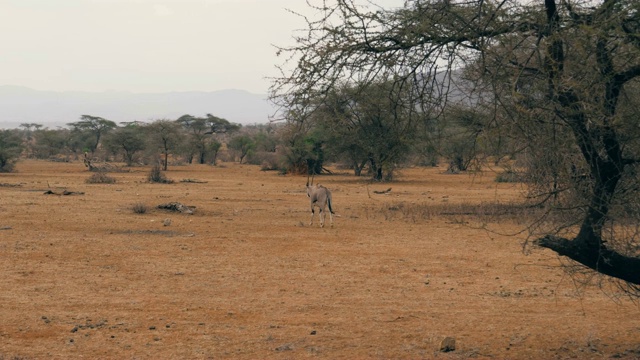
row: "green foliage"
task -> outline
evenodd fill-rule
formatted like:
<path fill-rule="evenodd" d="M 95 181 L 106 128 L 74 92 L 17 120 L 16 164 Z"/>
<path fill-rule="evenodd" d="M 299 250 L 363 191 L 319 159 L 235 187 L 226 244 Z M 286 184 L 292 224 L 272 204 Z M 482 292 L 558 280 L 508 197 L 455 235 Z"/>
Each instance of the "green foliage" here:
<path fill-rule="evenodd" d="M 229 149 L 233 150 L 236 152 L 239 159 L 239 163 L 242 163 L 246 156 L 250 155 L 254 150 L 256 145 L 254 141 L 251 136 L 242 134 L 244 135 L 239 135 L 235 136 L 229 141 L 228 145 Z"/>
<path fill-rule="evenodd" d="M 275 152 L 278 143 L 278 139 L 274 135 L 274 134 L 264 130 L 265 129 L 258 129 L 258 131 L 253 137 L 254 141 L 256 145 L 255 147 L 256 151 L 269 152 Z"/>
<path fill-rule="evenodd" d="M 318 18 L 307 20 L 308 30 L 293 47 L 279 49 L 297 64 L 281 67 L 293 69 L 274 81 L 271 99 L 306 122 L 321 106 L 337 103 L 329 109 L 337 119 L 373 119 L 366 135 L 394 134 L 394 126 L 374 126 L 383 123 L 384 113 L 375 111 L 381 97 L 373 92 L 374 105 L 353 110 L 359 99 L 333 101 L 343 88 L 366 89 L 387 81 L 392 83 L 391 91 L 383 91 L 409 114 L 426 119 L 453 115 L 453 123 L 431 139 L 451 143 L 445 149 L 460 171 L 467 167 L 472 149 L 480 150 L 497 158 L 518 155 L 525 158 L 531 198 L 539 199 L 551 215 L 532 225 L 530 229 L 538 245 L 551 249 L 597 272 L 619 279 L 631 291 L 640 296 L 640 253 L 637 249 L 639 231 L 620 231 L 616 218 L 630 206 L 640 209 L 637 165 L 640 161 L 640 140 L 637 117 L 637 90 L 640 83 L 640 4 L 637 0 L 583 1 L 537 0 L 533 2 L 504 1 L 405 1 L 403 7 L 390 10 L 362 7 L 351 1 L 320 2 L 316 7 Z M 376 142 L 386 157 L 390 146 L 400 149 L 406 144 L 400 136 L 391 136 L 389 143 Z M 343 134 L 358 131 L 352 120 L 337 124 Z M 474 111 L 451 114 L 447 111 L 450 104 L 462 104 Z M 380 163 L 379 159 L 370 165 L 373 170 Z"/>
<path fill-rule="evenodd" d="M 168 165 L 168 161 L 169 155 L 176 152 L 180 147 L 184 138 L 183 134 L 181 132 L 181 127 L 179 123 L 169 120 L 156 120 L 145 127 L 147 138 L 147 149 L 161 153 L 163 157 L 162 162 L 163 170 L 167 171 Z M 155 157 L 152 161 L 157 161 Z"/>
<path fill-rule="evenodd" d="M 309 122 L 302 123 L 294 122 L 290 122 L 282 129 L 281 134 L 284 146 L 282 155 L 283 159 L 283 167 L 282 171 L 297 174 L 322 174 L 325 157 L 325 152 L 324 145 L 326 142 L 327 133 L 321 127 L 311 127 Z"/>
<path fill-rule="evenodd" d="M 23 149 L 21 138 L 15 130 L 0 130 L 0 172 L 11 172 Z"/>
<path fill-rule="evenodd" d="M 230 134 L 234 133 L 238 131 L 242 128 L 242 125 L 236 123 L 232 123 L 225 119 L 217 117 L 211 114 L 206 114 L 206 121 L 207 125 L 210 129 L 211 133 L 215 133 L 219 134 L 221 133 Z"/>
<path fill-rule="evenodd" d="M 38 130 L 34 132 L 33 137 L 35 142 L 32 148 L 33 156 L 39 159 L 48 159 L 57 155 L 63 154 L 67 148 L 68 141 L 70 137 L 68 129 L 53 130 L 49 129 L 44 129 L 42 130 Z"/>
<path fill-rule="evenodd" d="M 322 164 L 325 155 L 345 161 L 353 168 L 356 175 L 360 175 L 364 165 L 368 164 L 373 180 L 392 180 L 394 168 L 404 161 L 410 152 L 412 143 L 415 139 L 417 119 L 413 116 L 413 112 L 406 101 L 410 93 L 397 87 L 391 82 L 382 81 L 364 86 L 345 86 L 330 90 L 327 94 L 311 99 L 313 105 L 307 115 L 299 118 L 289 117 L 292 129 L 299 129 L 301 137 L 295 138 L 288 145 L 293 158 L 306 158 L 313 172 L 319 173 L 322 169 L 315 164 Z M 305 122 L 304 126 L 295 125 L 300 122 Z"/>
<path fill-rule="evenodd" d="M 250 137 L 255 145 L 253 149 L 247 153 L 245 163 L 256 165 L 260 165 L 263 171 L 272 170 L 279 170 L 281 167 L 281 159 L 280 154 L 277 153 L 278 146 L 281 142 L 277 130 L 278 127 L 270 124 L 267 125 L 259 124 L 244 126 L 240 131 L 241 133 Z"/>
<path fill-rule="evenodd" d="M 183 129 L 186 133 L 185 141 L 182 145 L 182 151 L 190 164 L 193 162 L 194 156 L 197 156 L 198 163 L 203 164 L 211 157 L 214 164 L 216 160 L 220 146 L 215 144 L 221 144 L 215 137 L 236 132 L 242 127 L 239 124 L 231 123 L 225 119 L 208 114 L 203 118 L 196 117 L 186 114 L 177 119 L 176 122 L 182 125 Z"/>
<path fill-rule="evenodd" d="M 485 117 L 475 109 L 469 107 L 457 106 L 446 110 L 444 117 L 444 121 L 447 125 L 442 131 L 443 140 L 441 153 L 450 161 L 448 171 L 454 173 L 467 170 L 477 155 L 483 151 L 479 147 L 479 141 L 485 127 L 486 121 Z"/>
<path fill-rule="evenodd" d="M 220 150 L 222 146 L 222 143 L 216 140 L 211 140 L 207 145 L 207 152 L 209 155 L 211 164 L 216 166 L 217 162 L 217 158 Z"/>
<path fill-rule="evenodd" d="M 109 133 L 104 140 L 105 147 L 116 154 L 121 154 L 124 160 L 129 167 L 136 161 L 136 156 L 146 148 L 146 144 L 144 134 L 144 128 L 136 124 L 129 124 L 123 127 L 119 127 Z"/>
<path fill-rule="evenodd" d="M 81 121 L 67 124 L 75 132 L 86 134 L 94 140 L 89 143 L 89 152 L 94 153 L 100 144 L 102 137 L 112 129 L 116 128 L 117 126 L 115 122 L 99 117 L 88 115 L 81 115 Z"/>

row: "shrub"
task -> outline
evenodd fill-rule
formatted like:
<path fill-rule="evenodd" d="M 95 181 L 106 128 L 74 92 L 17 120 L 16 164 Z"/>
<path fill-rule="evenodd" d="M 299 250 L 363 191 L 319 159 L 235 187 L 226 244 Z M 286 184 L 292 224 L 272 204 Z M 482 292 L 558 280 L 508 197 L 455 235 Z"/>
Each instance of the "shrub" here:
<path fill-rule="evenodd" d="M 249 160 L 252 164 L 260 165 L 261 171 L 269 171 L 278 170 L 282 168 L 281 162 L 279 157 L 280 156 L 273 152 L 258 152 L 252 156 Z"/>
<path fill-rule="evenodd" d="M 523 176 L 519 173 L 516 171 L 512 169 L 508 169 L 503 172 L 498 174 L 495 181 L 501 183 L 512 183 L 523 182 Z"/>
<path fill-rule="evenodd" d="M 13 171 L 14 165 L 18 159 L 22 150 L 21 140 L 14 130 L 0 130 L 0 172 L 9 172 Z"/>
<path fill-rule="evenodd" d="M 546 210 L 526 203 L 510 202 L 503 203 L 497 202 L 485 202 L 477 204 L 465 203 L 442 203 L 438 204 L 397 202 L 389 204 L 385 204 L 380 207 L 367 209 L 367 214 L 378 215 L 382 215 L 385 220 L 400 220 L 415 223 L 421 221 L 427 221 L 436 217 L 451 217 L 456 218 L 461 222 L 463 218 L 468 219 L 474 219 L 483 222 L 490 223 L 511 220 L 519 223 L 527 219 L 538 217 Z"/>
<path fill-rule="evenodd" d="M 85 180 L 86 183 L 93 184 L 112 184 L 116 182 L 115 178 L 111 177 L 105 172 L 94 172 L 90 177 Z"/>
<path fill-rule="evenodd" d="M 148 178 L 149 181 L 155 183 L 164 183 L 166 184 L 173 183 L 173 181 L 169 179 L 167 179 L 163 172 L 161 170 L 160 166 L 157 162 L 151 169 Z"/>
<path fill-rule="evenodd" d="M 133 212 L 137 214 L 144 214 L 147 212 L 148 208 L 145 204 L 141 203 L 137 203 L 132 206 L 132 208 Z"/>

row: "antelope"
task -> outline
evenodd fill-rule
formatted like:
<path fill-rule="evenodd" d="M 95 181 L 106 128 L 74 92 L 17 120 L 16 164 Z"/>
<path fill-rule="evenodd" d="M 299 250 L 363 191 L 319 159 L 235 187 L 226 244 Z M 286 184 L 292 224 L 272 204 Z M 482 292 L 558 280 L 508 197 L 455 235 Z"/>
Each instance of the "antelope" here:
<path fill-rule="evenodd" d="M 311 220 L 309 224 L 310 226 L 313 225 L 313 221 L 315 212 L 314 210 L 317 206 L 319 209 L 320 227 L 324 227 L 325 213 L 325 208 L 328 206 L 329 209 L 330 221 L 331 226 L 333 226 L 333 218 L 332 201 L 331 192 L 325 187 L 319 184 L 313 186 L 313 176 L 311 179 L 311 185 L 309 182 L 309 178 L 308 176 L 306 187 L 307 195 L 310 199 L 311 215 Z"/>

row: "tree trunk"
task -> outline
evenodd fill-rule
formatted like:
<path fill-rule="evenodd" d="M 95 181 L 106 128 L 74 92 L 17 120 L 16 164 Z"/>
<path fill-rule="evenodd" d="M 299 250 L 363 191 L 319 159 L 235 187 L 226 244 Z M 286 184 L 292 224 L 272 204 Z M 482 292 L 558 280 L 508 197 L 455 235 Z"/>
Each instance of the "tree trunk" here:
<path fill-rule="evenodd" d="M 166 150 L 164 154 L 163 166 L 163 170 L 166 171 L 167 171 L 168 167 L 168 153 Z"/>
<path fill-rule="evenodd" d="M 375 159 L 370 154 L 369 159 L 372 175 L 373 180 L 378 181 L 382 181 L 383 177 L 382 175 L 383 175 L 382 167 L 378 165 Z"/>
<path fill-rule="evenodd" d="M 598 67 L 606 82 L 601 111 L 605 114 L 602 125 L 589 124 L 589 114 L 585 113 L 579 97 L 571 88 L 561 87 L 565 57 L 563 51 L 563 44 L 561 40 L 552 40 L 548 46 L 545 66 L 548 76 L 548 86 L 549 96 L 559 107 L 558 114 L 571 129 L 584 160 L 588 164 L 591 177 L 594 181 L 590 203 L 576 238 L 572 240 L 551 235 L 535 240 L 538 245 L 552 250 L 598 272 L 611 276 L 636 285 L 640 285 L 640 258 L 627 256 L 609 248 L 602 235 L 614 194 L 625 169 L 622 150 L 616 130 L 609 125 L 613 123 L 619 94 L 624 82 L 637 75 L 634 71 L 624 75 L 615 73 L 612 59 L 604 41 L 598 41 L 596 49 Z M 559 17 L 554 0 L 545 0 L 550 36 L 559 27 Z"/>
<path fill-rule="evenodd" d="M 354 174 L 354 175 L 358 177 L 361 176 L 362 171 L 367 162 L 367 160 L 365 160 L 360 163 L 359 164 L 357 160 L 353 160 Z"/>
<path fill-rule="evenodd" d="M 636 285 L 640 285 L 640 258 L 626 256 L 606 248 L 595 248 L 590 244 L 599 241 L 599 239 L 584 239 L 578 238 L 571 240 L 551 235 L 548 235 L 540 239 L 536 240 L 536 244 L 540 246 L 554 251 L 560 255 L 565 256 L 585 266 L 598 272 Z"/>

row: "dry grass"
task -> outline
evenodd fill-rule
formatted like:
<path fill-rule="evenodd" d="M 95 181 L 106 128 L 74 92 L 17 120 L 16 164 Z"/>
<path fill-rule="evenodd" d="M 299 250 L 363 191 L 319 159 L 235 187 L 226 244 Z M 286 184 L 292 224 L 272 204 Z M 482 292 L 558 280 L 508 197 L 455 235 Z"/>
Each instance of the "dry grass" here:
<path fill-rule="evenodd" d="M 414 223 L 422 221 L 427 221 L 437 218 L 446 218 L 457 219 L 462 222 L 469 220 L 477 221 L 485 223 L 494 223 L 507 221 L 519 224 L 525 223 L 542 215 L 542 209 L 530 205 L 522 202 L 507 202 L 503 203 L 499 202 L 463 203 L 447 203 L 449 202 L 435 204 L 425 202 L 421 203 L 403 202 L 392 202 L 373 209 L 373 212 L 377 211 L 385 220 L 400 220 Z"/>
<path fill-rule="evenodd" d="M 148 177 L 149 182 L 156 183 L 170 184 L 173 183 L 173 180 L 168 179 L 165 175 L 163 171 L 161 169 L 159 164 L 155 164 L 151 169 L 149 172 Z"/>
<path fill-rule="evenodd" d="M 0 229 L 0 261 L 0 358 L 50 358 L 151 359 L 186 358 L 281 359 L 306 358 L 338 359 L 509 358 L 551 359 L 568 358 L 638 358 L 638 305 L 616 301 L 595 287 L 577 288 L 560 268 L 557 256 L 546 249 L 524 255 L 520 239 L 479 230 L 456 219 L 489 217 L 504 234 L 519 229 L 516 205 L 522 201 L 519 184 L 495 182 L 493 175 L 445 175 L 438 168 L 402 170 L 398 183 L 371 185 L 346 173 L 315 178 L 333 191 L 335 227 L 307 227 L 310 215 L 304 176 L 284 176 L 252 166 L 230 163 L 214 168 L 206 165 L 172 166 L 168 173 L 176 179 L 200 179 L 203 183 L 179 182 L 167 187 L 147 182 L 148 167 L 114 175 L 117 184 L 106 186 L 85 184 L 86 170 L 82 164 L 27 161 L 16 164 L 18 172 L 0 175 L 0 183 L 23 184 L 19 187 L 0 187 Z M 177 201 L 199 209 L 192 215 L 154 211 L 133 215 L 131 203 L 155 205 Z M 43 196 L 42 191 L 49 188 L 84 192 L 83 196 Z M 441 340 L 448 336 L 456 338 L 456 350 L 445 354 L 437 351 Z M 374 194 L 391 186 L 387 194 Z"/>
<path fill-rule="evenodd" d="M 86 183 L 91 184 L 114 184 L 116 181 L 116 179 L 110 176 L 105 172 L 94 172 L 90 177 L 85 180 Z"/>
<path fill-rule="evenodd" d="M 148 209 L 148 207 L 143 203 L 134 203 L 136 204 L 132 205 L 132 211 L 137 214 L 143 214 L 147 213 Z"/>

